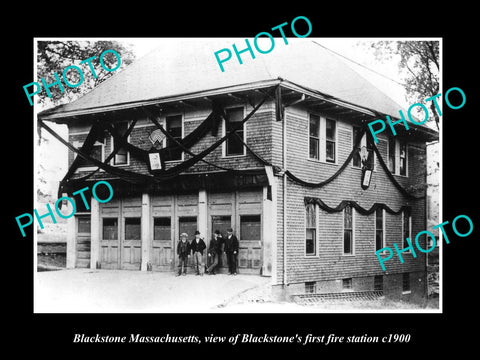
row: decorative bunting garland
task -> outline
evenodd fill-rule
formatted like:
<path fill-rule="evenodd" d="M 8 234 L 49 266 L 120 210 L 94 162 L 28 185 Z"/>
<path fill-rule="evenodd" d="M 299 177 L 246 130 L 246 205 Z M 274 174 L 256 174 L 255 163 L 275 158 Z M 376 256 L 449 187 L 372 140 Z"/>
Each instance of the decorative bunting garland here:
<path fill-rule="evenodd" d="M 354 208 L 362 215 L 369 215 L 373 213 L 378 209 L 383 209 L 390 214 L 394 215 L 398 215 L 404 212 L 408 215 L 412 214 L 411 213 L 411 206 L 401 206 L 399 210 L 395 211 L 385 204 L 381 203 L 375 203 L 368 209 L 364 208 L 355 201 L 348 200 L 344 200 L 340 202 L 337 206 L 333 208 L 329 206 L 319 198 L 313 197 L 305 197 L 304 199 L 305 205 L 310 204 L 316 204 L 323 210 L 329 213 L 334 213 L 344 211 L 345 207 L 350 206 Z"/>
<path fill-rule="evenodd" d="M 285 171 L 285 173 L 289 178 L 295 182 L 308 187 L 320 188 L 326 185 L 331 182 L 335 179 L 342 173 L 353 157 L 355 152 L 360 144 L 361 143 L 361 139 L 366 130 L 364 128 L 360 137 L 359 135 L 356 145 L 354 144 L 353 148 L 349 155 L 345 161 L 339 169 L 329 178 L 321 182 L 317 183 L 308 182 L 297 177 L 288 170 Z"/>
<path fill-rule="evenodd" d="M 403 187 L 395 178 L 391 172 L 383 159 L 376 145 L 372 142 L 374 150 L 380 162 L 380 164 L 392 183 L 393 183 L 396 188 L 406 197 L 410 199 L 420 199 L 425 198 L 425 195 L 417 196 L 411 194 L 405 189 Z"/>
<path fill-rule="evenodd" d="M 326 185 L 331 182 L 339 176 L 344 170 L 351 160 L 360 143 L 362 137 L 366 130 L 363 128 L 362 134 L 357 141 L 348 157 L 336 173 L 329 178 L 323 181 L 318 183 L 314 183 L 308 182 L 297 177 L 289 171 L 286 169 L 285 173 L 291 180 L 304 186 L 316 188 L 320 188 Z M 425 195 L 420 196 L 416 196 L 410 193 L 406 190 L 403 187 L 395 178 L 388 168 L 383 159 L 376 145 L 372 141 L 373 148 L 380 162 L 380 164 L 390 180 L 394 185 L 402 194 L 404 196 L 409 199 L 421 199 L 425 197 Z"/>
<path fill-rule="evenodd" d="M 167 132 L 154 116 L 147 110 L 143 107 L 142 109 L 150 120 L 167 138 L 173 142 L 175 147 L 179 147 L 183 151 L 193 157 L 197 156 L 189 150 L 182 142 L 176 139 L 168 132 Z M 224 171 L 236 172 L 238 170 L 226 168 L 215 164 L 211 162 L 201 158 L 201 161 L 209 165 Z M 216 126 L 218 127 L 218 122 Z M 215 129 L 215 133 L 217 132 Z M 213 127 L 212 130 L 213 133 Z"/>
<path fill-rule="evenodd" d="M 122 147 L 118 140 L 115 144 L 113 151 L 110 153 L 104 161 L 104 163 L 108 163 L 117 153 Z M 66 182 L 71 176 L 73 172 L 79 167 L 74 165 L 73 163 L 72 165 L 65 176 L 64 177 L 61 182 L 61 184 Z M 123 136 L 123 140 L 126 141 L 126 140 L 133 130 L 136 124 L 137 120 L 138 119 L 135 119 L 127 130 L 126 132 Z M 74 180 L 79 181 L 84 181 L 91 177 L 92 176 L 100 170 L 100 167 L 97 167 L 97 169 L 84 176 L 80 178 L 77 178 Z M 90 153 L 83 150 L 81 150 L 85 153 Z"/>
<path fill-rule="evenodd" d="M 198 154 L 194 155 L 185 161 L 165 171 L 160 175 L 152 176 L 137 173 L 109 165 L 92 157 L 83 150 L 88 150 L 88 146 L 82 146 L 82 149 L 78 149 L 62 138 L 40 119 L 38 123 L 58 140 L 82 158 L 90 162 L 109 173 L 115 175 L 128 182 L 136 184 L 144 184 L 150 182 L 160 182 L 172 179 L 201 160 L 224 142 L 228 138 L 241 128 L 265 102 L 269 95 L 267 94 L 254 108 L 248 115 L 223 137 Z M 126 138 L 121 136 L 111 124 L 105 125 L 105 127 L 119 144 L 119 148 L 124 147 L 143 160 L 146 164 L 148 160 L 148 152 L 129 143 Z M 89 140 L 90 150 L 97 137 L 99 131 L 103 130 L 100 124 L 96 124 L 92 128 L 87 138 Z M 70 178 L 78 166 L 78 160 L 76 168 L 71 167 L 67 173 L 69 176 L 64 178 L 59 187 L 59 194 L 63 193 L 63 190 L 70 180 Z M 192 136 L 189 141 L 194 141 Z M 89 177 L 94 174 L 88 174 L 87 177 Z"/>
<path fill-rule="evenodd" d="M 64 193 L 63 189 L 69 182 L 71 177 L 79 165 L 80 157 L 96 165 L 97 169 L 83 177 L 74 179 L 75 182 L 84 181 L 93 175 L 100 169 L 117 176 L 126 181 L 135 184 L 144 184 L 150 182 L 159 182 L 173 179 L 196 163 L 202 161 L 221 170 L 235 172 L 240 170 L 225 168 L 203 159 L 231 136 L 236 136 L 253 156 L 264 165 L 272 166 L 278 171 L 279 169 L 253 151 L 238 135 L 236 131 L 242 128 L 244 123 L 250 119 L 253 115 L 271 95 L 267 93 L 248 115 L 223 137 L 201 152 L 197 154 L 192 153 L 188 148 L 192 146 L 210 130 L 216 135 L 221 115 L 225 118 L 226 114 L 218 104 L 214 103 L 212 112 L 194 131 L 181 140 L 174 139 L 147 110 L 142 108 L 150 120 L 167 137 L 175 144 L 168 148 L 160 149 L 161 152 L 170 149 L 180 149 L 192 157 L 177 165 L 154 176 L 141 174 L 108 165 L 109 160 L 122 148 L 128 150 L 137 158 L 148 164 L 149 152 L 131 144 L 127 140 L 137 121 L 133 122 L 123 136 L 119 134 L 112 124 L 94 124 L 82 147 L 78 149 L 66 141 L 40 120 L 39 124 L 71 150 L 78 154 L 59 186 L 59 194 Z M 352 159 L 367 129 L 363 128 L 361 134 L 349 155 L 343 164 L 329 179 L 316 183 L 309 182 L 299 178 L 287 169 L 284 174 L 293 181 L 307 187 L 320 188 L 335 180 L 345 169 Z M 92 158 L 89 154 L 100 133 L 106 129 L 115 138 L 115 148 L 104 162 Z M 390 180 L 403 195 L 410 199 L 420 199 L 426 196 L 416 196 L 408 193 L 392 174 L 385 163 L 376 145 L 371 143 L 383 169 Z M 319 199 L 317 199 L 319 206 L 332 211 L 340 211 L 349 204 L 356 208 L 359 212 L 372 213 L 379 206 L 384 206 L 388 213 L 397 214 L 384 204 L 375 204 L 368 210 L 361 208 L 357 203 L 344 200 L 335 208 L 330 208 Z M 279 97 L 278 86 L 274 89 L 276 102 Z M 281 110 L 277 107 L 277 112 Z"/>
<path fill-rule="evenodd" d="M 90 153 L 93 146 L 97 140 L 100 134 L 103 130 L 98 123 L 94 123 L 81 148 L 80 149 L 83 153 L 88 154 Z M 81 159 L 84 159 L 84 157 L 78 156 L 74 158 L 74 159 L 70 167 L 64 177 L 61 181 L 61 183 L 66 181 L 72 176 L 79 166 Z M 44 123 L 40 120 L 38 120 L 38 128 L 40 129 L 44 127 Z"/>

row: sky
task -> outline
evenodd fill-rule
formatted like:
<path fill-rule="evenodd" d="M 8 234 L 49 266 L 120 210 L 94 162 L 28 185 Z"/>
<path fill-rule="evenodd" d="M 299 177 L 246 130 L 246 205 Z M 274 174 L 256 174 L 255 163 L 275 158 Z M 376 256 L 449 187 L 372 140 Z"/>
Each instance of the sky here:
<path fill-rule="evenodd" d="M 377 39 L 345 38 L 308 38 L 308 39 L 316 42 L 325 47 L 334 51 L 394 80 L 401 82 L 401 77 L 399 73 L 398 66 L 399 57 L 394 57 L 389 61 L 382 62 L 377 59 L 372 51 L 368 50 L 369 43 Z M 405 100 L 405 90 L 402 86 L 375 73 L 353 63 L 343 58 L 340 58 L 347 64 L 365 78 L 384 92 L 399 104 L 405 107 L 407 104 Z M 147 38 L 139 39 L 129 38 L 124 41 L 132 44 L 138 58 L 146 54 L 157 46 L 165 46 L 163 39 Z M 272 52 L 263 56 L 274 56 L 274 50 Z"/>

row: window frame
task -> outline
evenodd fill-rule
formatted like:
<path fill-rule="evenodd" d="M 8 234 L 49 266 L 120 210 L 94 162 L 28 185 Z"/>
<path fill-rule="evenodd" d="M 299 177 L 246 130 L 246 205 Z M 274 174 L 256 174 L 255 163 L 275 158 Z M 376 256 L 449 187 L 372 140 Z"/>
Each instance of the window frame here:
<path fill-rule="evenodd" d="M 318 247 L 319 231 L 319 206 L 316 204 L 308 204 L 303 208 L 305 209 L 304 220 L 304 224 L 305 234 L 303 246 L 304 246 L 304 257 L 307 258 L 318 257 L 319 255 Z M 313 241 L 314 245 L 314 253 L 307 253 L 307 230 L 312 230 L 310 229 L 314 229 L 314 237 Z M 314 215 L 315 219 L 315 227 L 308 227 L 307 229 L 307 206 L 310 206 L 309 205 L 313 206 Z"/>
<path fill-rule="evenodd" d="M 199 219 L 198 215 L 181 214 L 177 214 L 175 221 L 175 225 L 173 225 L 173 220 L 170 221 L 172 221 L 171 226 L 177 226 L 178 231 L 179 235 L 183 231 L 180 226 L 182 222 L 187 223 L 193 223 L 193 221 L 185 221 L 185 219 L 195 219 L 195 228 L 199 229 L 198 228 Z M 188 238 L 191 239 L 194 234 L 190 234 L 186 233 L 188 234 Z M 173 219 L 173 215 L 172 214 L 172 219 Z"/>
<path fill-rule="evenodd" d="M 124 164 L 115 164 L 115 158 L 116 154 L 110 161 L 110 165 L 116 167 L 129 166 L 130 164 L 130 151 L 127 150 L 127 162 Z M 127 131 L 130 126 L 132 121 L 130 120 L 122 120 L 111 125 L 114 127 L 119 124 L 126 123 L 127 125 Z M 113 136 L 110 136 L 110 148 L 111 152 L 113 151 L 114 147 L 114 140 Z M 127 142 L 130 142 L 130 138 L 131 134 L 127 137 Z"/>
<path fill-rule="evenodd" d="M 343 216 L 342 217 L 342 255 L 345 256 L 355 256 L 355 208 L 349 205 L 342 211 Z M 345 253 L 345 217 L 346 213 L 345 211 L 347 207 L 350 207 L 352 211 L 352 227 L 351 232 L 352 230 L 351 241 L 351 253 Z"/>
<path fill-rule="evenodd" d="M 243 150 L 243 154 L 239 154 L 229 155 L 227 153 L 227 143 L 228 139 L 222 143 L 222 158 L 228 158 L 245 157 L 246 155 L 246 146 L 242 145 Z M 224 108 L 225 112 L 229 109 L 242 108 L 243 112 L 243 120 L 246 116 L 246 106 L 244 105 L 233 105 Z M 246 122 L 244 122 L 243 125 L 243 141 L 246 145 L 247 141 L 247 131 Z M 226 135 L 226 119 L 222 117 L 222 137 Z"/>
<path fill-rule="evenodd" d="M 75 216 L 76 224 L 76 234 L 89 235 L 91 236 L 91 218 L 90 216 Z M 80 222 L 83 220 L 88 220 L 90 223 L 89 229 L 88 232 L 86 232 L 80 231 Z"/>
<path fill-rule="evenodd" d="M 238 239 L 240 241 L 262 241 L 262 215 L 259 213 L 247 213 L 243 214 L 239 214 L 238 222 L 239 226 L 239 230 Z M 258 239 L 243 239 L 241 235 L 242 235 L 242 217 L 253 217 L 253 216 L 257 217 L 258 215 L 259 219 L 259 222 L 260 226 L 259 235 L 260 235 Z M 222 216 L 224 215 L 219 215 Z"/>
<path fill-rule="evenodd" d="M 409 149 L 408 151 L 409 145 L 407 141 L 403 139 L 397 139 L 392 137 L 388 137 L 387 152 L 387 161 L 388 161 L 387 165 L 392 174 L 406 178 L 409 177 L 408 167 L 409 159 L 408 161 Z M 405 143 L 405 175 L 400 174 L 400 143 Z M 392 172 L 389 165 L 390 153 L 390 143 L 392 140 L 395 144 L 394 148 L 395 150 L 395 155 L 394 159 L 395 163 L 395 168 Z"/>
<path fill-rule="evenodd" d="M 308 281 L 306 282 L 305 283 L 305 294 L 313 294 L 317 293 L 317 285 L 316 281 Z M 311 286 L 312 291 L 307 291 Z"/>
<path fill-rule="evenodd" d="M 388 168 L 392 173 L 393 174 L 397 174 L 397 162 L 398 164 L 397 157 L 397 152 L 398 154 L 397 147 L 397 139 L 391 138 L 393 137 L 388 137 L 387 140 L 388 141 L 387 146 L 387 159 L 388 163 L 387 164 Z M 393 143 L 393 148 L 395 152 L 393 158 L 394 162 L 393 167 L 393 169 L 390 168 L 390 144 Z"/>
<path fill-rule="evenodd" d="M 158 215 L 160 216 L 152 216 L 152 241 L 171 241 L 172 239 L 172 232 L 173 226 L 172 221 L 172 216 L 164 216 Z M 158 219 L 169 219 L 170 222 L 169 229 L 170 234 L 169 239 L 156 239 L 155 236 L 155 220 Z"/>
<path fill-rule="evenodd" d="M 402 211 L 402 249 L 405 249 L 406 242 L 406 238 L 404 237 L 405 231 L 404 226 L 405 228 L 405 218 L 406 212 L 404 211 Z M 411 234 L 412 236 L 412 218 L 411 213 L 408 217 L 408 228 L 409 226 L 408 233 L 408 237 L 412 243 Z M 405 252 L 410 253 L 411 253 L 411 251 L 410 249 Z"/>
<path fill-rule="evenodd" d="M 403 140 L 397 140 L 398 142 L 398 171 L 399 169 L 398 174 L 399 176 L 408 177 L 408 145 L 407 141 Z M 401 150 L 401 144 L 405 144 L 405 174 L 401 174 L 400 170 Z"/>
<path fill-rule="evenodd" d="M 410 273 L 406 272 L 404 273 L 402 273 L 402 295 L 409 294 L 411 293 L 411 284 Z M 408 289 L 405 289 L 405 279 L 407 279 Z"/>
<path fill-rule="evenodd" d="M 118 216 L 102 216 L 101 219 L 101 241 L 120 241 L 120 233 L 121 229 L 120 228 L 121 224 L 120 217 Z M 116 220 L 117 224 L 116 223 L 117 229 L 117 238 L 115 239 L 105 239 L 104 235 L 105 235 L 104 231 L 105 224 L 105 220 Z"/>
<path fill-rule="evenodd" d="M 307 133 L 308 139 L 308 144 L 307 148 L 306 159 L 310 161 L 333 165 L 338 165 L 338 129 L 339 121 L 332 117 L 327 117 L 315 112 L 308 112 L 308 119 L 307 117 L 308 125 Z M 310 118 L 312 115 L 319 118 L 319 132 L 318 143 L 319 145 L 318 150 L 318 159 L 310 157 Z M 335 129 L 334 140 L 327 140 L 326 135 L 326 127 L 327 119 L 335 123 Z M 334 141 L 334 162 L 327 161 L 326 157 L 327 141 Z"/>
<path fill-rule="evenodd" d="M 325 137 L 324 135 L 325 143 L 325 162 L 331 164 L 337 164 L 338 152 L 337 153 L 338 133 L 338 121 L 331 118 L 325 118 Z M 334 136 L 334 140 L 332 140 L 327 139 L 327 125 L 328 121 L 332 121 L 334 123 L 335 127 Z M 329 161 L 327 158 L 327 144 L 330 140 L 330 142 L 334 141 L 334 157 L 333 161 Z"/>
<path fill-rule="evenodd" d="M 376 239 L 377 235 L 377 212 L 378 208 L 375 212 L 374 217 L 374 242 L 375 252 L 381 249 L 386 247 L 386 213 L 385 209 L 381 208 L 382 220 L 382 245 L 380 249 L 377 249 Z M 385 250 L 381 252 L 385 254 Z"/>
<path fill-rule="evenodd" d="M 322 120 L 321 116 L 318 115 L 313 113 L 309 113 L 308 120 L 308 159 L 311 160 L 316 161 L 320 161 L 321 147 L 321 126 Z M 317 137 L 311 135 L 311 130 L 310 132 L 311 124 L 311 119 L 312 115 L 316 117 L 318 117 L 318 132 Z M 311 140 L 312 138 L 316 140 L 317 142 L 317 158 L 311 157 L 310 156 L 310 152 Z"/>
<path fill-rule="evenodd" d="M 184 122 L 184 114 L 182 113 L 173 113 L 169 114 L 166 114 L 161 118 L 159 122 L 166 132 L 167 130 L 167 117 L 181 116 L 181 122 L 182 134 L 181 136 L 182 140 L 185 136 L 184 133 L 185 129 Z M 185 153 L 182 149 L 181 154 L 181 159 L 175 160 L 169 160 L 165 161 L 165 163 L 169 163 L 181 161 L 184 161 L 184 155 Z M 162 141 L 162 148 L 166 148 L 167 146 L 167 138 L 166 135 Z"/>
<path fill-rule="evenodd" d="M 101 152 L 102 156 L 101 161 L 104 162 L 105 160 L 105 141 L 102 143 L 96 140 L 93 146 L 99 146 L 103 147 Z M 92 165 L 94 166 L 80 166 L 75 170 L 78 171 L 87 171 L 96 170 L 98 166 Z M 80 149 L 84 142 L 80 141 L 75 141 L 71 144 L 78 149 Z M 100 169 L 101 172 L 104 169 Z"/>
<path fill-rule="evenodd" d="M 140 241 L 142 236 L 142 220 L 141 216 L 124 216 L 123 219 L 123 236 L 124 240 L 122 241 Z M 127 238 L 127 220 L 138 220 L 139 222 L 138 227 L 139 225 L 139 239 L 133 239 Z"/>
<path fill-rule="evenodd" d="M 351 278 L 343 278 L 342 281 L 342 292 L 352 292 L 354 291 L 353 286 L 353 278 L 349 277 Z M 345 287 L 346 284 L 349 284 L 349 287 Z"/>
<path fill-rule="evenodd" d="M 374 278 L 373 291 L 384 291 L 384 276 L 382 275 L 375 275 Z M 381 285 L 381 289 L 375 287 L 379 285 Z"/>

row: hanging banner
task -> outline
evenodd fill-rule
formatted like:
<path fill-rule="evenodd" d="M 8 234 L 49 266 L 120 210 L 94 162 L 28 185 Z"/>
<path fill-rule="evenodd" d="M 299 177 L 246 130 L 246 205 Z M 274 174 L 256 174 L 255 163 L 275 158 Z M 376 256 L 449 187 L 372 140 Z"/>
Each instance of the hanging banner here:
<path fill-rule="evenodd" d="M 370 185 L 372 170 L 364 168 L 362 171 L 361 186 L 363 190 L 367 190 Z"/>
<path fill-rule="evenodd" d="M 148 168 L 150 173 L 155 174 L 164 171 L 165 168 L 164 161 L 161 155 L 161 152 L 157 150 L 153 150 L 148 152 Z"/>

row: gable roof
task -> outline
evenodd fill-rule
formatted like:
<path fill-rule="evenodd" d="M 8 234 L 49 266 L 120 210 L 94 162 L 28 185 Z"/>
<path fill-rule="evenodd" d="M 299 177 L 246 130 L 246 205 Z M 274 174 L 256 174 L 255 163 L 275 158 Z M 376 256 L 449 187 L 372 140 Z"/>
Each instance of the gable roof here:
<path fill-rule="evenodd" d="M 164 101 L 181 96 L 185 99 L 189 97 L 193 98 L 209 90 L 228 89 L 243 85 L 268 84 L 284 80 L 315 92 L 355 105 L 397 118 L 402 107 L 343 62 L 340 58 L 308 39 L 288 39 L 289 45 L 284 44 L 282 38 L 275 38 L 275 47 L 269 54 L 261 54 L 254 49 L 256 58 L 252 59 L 248 51 L 241 54 L 243 64 L 239 64 L 231 46 L 234 42 L 239 50 L 246 49 L 245 39 L 238 38 L 232 39 L 212 38 L 208 39 L 182 38 L 165 39 L 165 46 L 157 48 L 114 75 L 88 93 L 74 101 L 43 111 L 38 115 L 42 118 L 60 118 L 71 115 L 104 110 L 109 107 L 131 107 L 147 101 Z M 221 71 L 215 57 L 214 52 L 224 48 L 229 49 L 232 53 L 231 59 L 223 64 L 225 72 Z"/>

